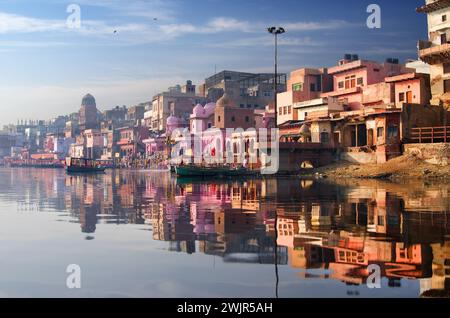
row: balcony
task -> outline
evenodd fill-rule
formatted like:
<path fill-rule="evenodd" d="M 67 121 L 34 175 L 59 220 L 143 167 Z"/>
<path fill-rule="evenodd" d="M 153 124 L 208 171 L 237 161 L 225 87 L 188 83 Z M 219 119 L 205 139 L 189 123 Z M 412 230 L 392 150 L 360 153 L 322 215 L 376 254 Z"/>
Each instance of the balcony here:
<path fill-rule="evenodd" d="M 433 65 L 443 63 L 450 62 L 450 43 L 442 44 L 443 45 L 432 46 L 432 43 L 428 41 L 419 41 L 419 53 L 420 59 L 426 63 Z"/>

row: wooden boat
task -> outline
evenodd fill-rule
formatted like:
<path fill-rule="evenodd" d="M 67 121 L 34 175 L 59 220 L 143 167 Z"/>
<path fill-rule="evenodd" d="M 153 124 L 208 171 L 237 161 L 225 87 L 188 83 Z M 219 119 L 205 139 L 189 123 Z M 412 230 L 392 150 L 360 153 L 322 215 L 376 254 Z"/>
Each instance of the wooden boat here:
<path fill-rule="evenodd" d="M 257 175 L 257 171 L 245 168 L 217 167 L 206 167 L 191 165 L 187 165 L 183 166 L 175 166 L 177 176 L 182 177 L 241 177 L 246 176 Z"/>
<path fill-rule="evenodd" d="M 95 160 L 83 158 L 67 158 L 66 161 L 66 167 L 67 173 L 104 173 L 106 169 L 106 167 L 102 166 L 100 163 Z"/>

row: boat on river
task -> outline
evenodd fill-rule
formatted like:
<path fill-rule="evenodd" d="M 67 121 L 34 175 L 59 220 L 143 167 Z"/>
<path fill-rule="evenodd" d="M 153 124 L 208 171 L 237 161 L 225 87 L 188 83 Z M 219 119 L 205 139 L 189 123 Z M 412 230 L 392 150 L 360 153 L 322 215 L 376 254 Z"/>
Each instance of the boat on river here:
<path fill-rule="evenodd" d="M 67 173 L 104 173 L 106 169 L 106 167 L 96 160 L 84 158 L 67 158 L 66 161 L 66 169 Z"/>
<path fill-rule="evenodd" d="M 237 168 L 224 166 L 208 166 L 186 165 L 181 165 L 179 166 L 175 166 L 175 171 L 178 177 L 235 177 L 254 176 L 258 174 L 258 171 L 242 167 Z"/>

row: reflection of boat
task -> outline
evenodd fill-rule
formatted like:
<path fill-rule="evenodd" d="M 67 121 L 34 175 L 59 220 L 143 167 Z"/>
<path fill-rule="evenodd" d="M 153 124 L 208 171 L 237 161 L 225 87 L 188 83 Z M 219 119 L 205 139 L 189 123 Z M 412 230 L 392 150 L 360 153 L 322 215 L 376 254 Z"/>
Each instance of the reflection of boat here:
<path fill-rule="evenodd" d="M 49 163 L 44 162 L 42 163 L 11 163 L 10 166 L 12 168 L 31 168 L 50 169 L 57 169 L 64 168 L 64 164 L 62 163 L 57 162 L 53 163 L 49 162 Z"/>
<path fill-rule="evenodd" d="M 67 158 L 66 161 L 66 169 L 68 173 L 103 173 L 106 169 L 106 167 L 102 166 L 100 163 L 95 160 L 83 158 Z"/>
<path fill-rule="evenodd" d="M 188 165 L 184 166 L 175 166 L 176 174 L 180 177 L 235 177 L 252 176 L 257 175 L 258 172 L 255 170 L 251 170 L 243 167 L 239 168 L 223 167 L 204 167 L 192 165 Z"/>

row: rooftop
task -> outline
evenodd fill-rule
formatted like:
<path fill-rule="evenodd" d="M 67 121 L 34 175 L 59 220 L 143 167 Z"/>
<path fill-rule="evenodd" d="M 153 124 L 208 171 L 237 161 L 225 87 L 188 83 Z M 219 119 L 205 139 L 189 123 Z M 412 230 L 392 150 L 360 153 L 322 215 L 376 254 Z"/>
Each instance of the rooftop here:
<path fill-rule="evenodd" d="M 430 2 L 416 9 L 417 12 L 420 13 L 429 13 L 440 10 L 446 8 L 450 6 L 450 0 L 432 0 L 432 2 Z"/>

